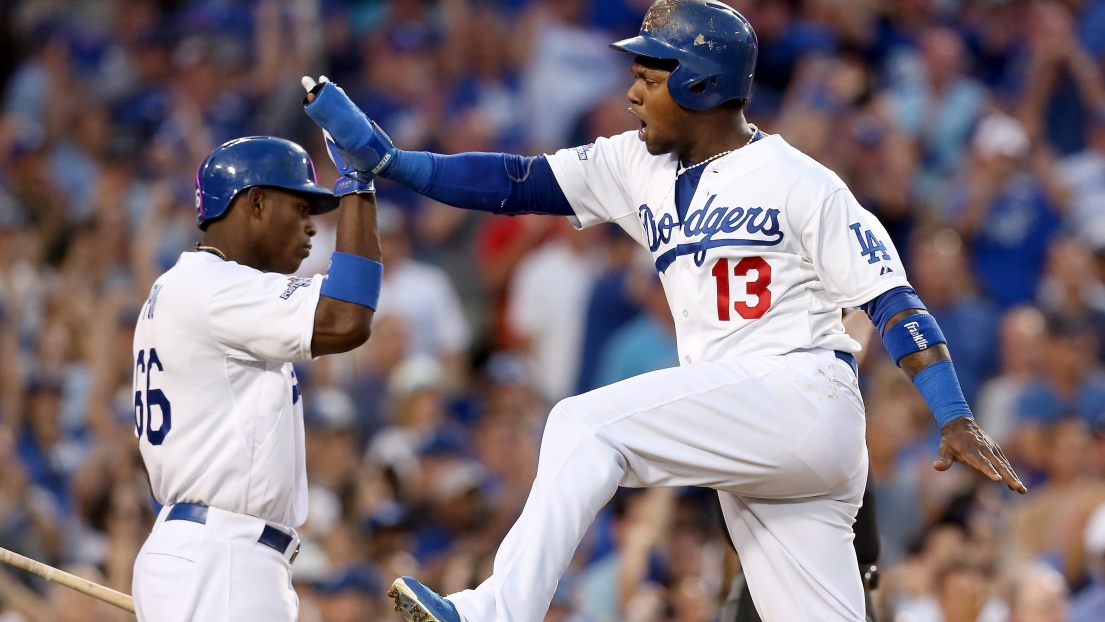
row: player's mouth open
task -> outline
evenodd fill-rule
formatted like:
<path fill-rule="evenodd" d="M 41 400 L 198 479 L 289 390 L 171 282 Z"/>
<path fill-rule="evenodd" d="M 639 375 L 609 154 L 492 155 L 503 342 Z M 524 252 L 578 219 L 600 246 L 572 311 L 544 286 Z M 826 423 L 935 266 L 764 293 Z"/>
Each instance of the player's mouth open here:
<path fill-rule="evenodd" d="M 642 119 L 640 122 L 640 128 L 638 132 L 638 135 L 641 140 L 643 140 L 647 129 L 647 123 Z"/>

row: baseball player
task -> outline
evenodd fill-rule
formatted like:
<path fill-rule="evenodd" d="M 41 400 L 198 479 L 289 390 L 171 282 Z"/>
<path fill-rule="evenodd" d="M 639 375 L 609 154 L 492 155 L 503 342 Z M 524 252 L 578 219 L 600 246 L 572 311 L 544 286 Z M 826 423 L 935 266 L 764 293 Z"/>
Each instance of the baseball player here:
<path fill-rule="evenodd" d="M 941 331 L 909 285 L 900 259 L 881 224 L 861 206 L 837 176 L 775 135 L 766 135 L 747 123 L 742 113 L 750 94 L 758 42 L 750 25 L 738 12 L 716 0 L 659 0 L 647 11 L 639 36 L 612 44 L 634 56 L 628 102 L 640 129 L 536 158 L 478 152 L 448 156 L 400 150 L 332 84 L 320 84 L 306 112 L 329 133 L 355 170 L 400 182 L 442 203 L 501 214 L 539 213 L 566 216 L 579 228 L 614 221 L 651 252 L 676 323 L 680 367 L 655 371 L 561 401 L 551 410 L 543 436 L 536 478 L 522 514 L 498 549 L 492 576 L 476 588 L 442 598 L 409 576 L 396 580 L 390 593 L 408 621 L 539 622 L 584 532 L 618 486 L 699 486 L 716 488 L 754 600 L 767 622 L 864 620 L 864 598 L 851 532 L 867 476 L 864 412 L 852 356 L 861 348 L 841 327 L 841 308 L 861 306 L 870 315 L 894 361 L 910 376 L 935 415 L 943 435 L 936 469 L 962 461 L 1022 494 L 1026 490 L 995 443 L 975 423 L 961 392 Z"/>
<path fill-rule="evenodd" d="M 133 344 L 135 429 L 155 500 L 164 506 L 135 562 L 132 590 L 140 622 L 202 621 L 207 622 L 294 621 L 298 614 L 298 599 L 291 586 L 290 564 L 299 549 L 295 528 L 306 520 L 307 500 L 302 396 L 291 363 L 355 348 L 366 341 L 382 278 L 373 186 L 342 177 L 333 192 L 316 184 L 312 160 L 299 145 L 278 137 L 249 137 L 229 141 L 208 154 L 197 172 L 196 205 L 204 240 L 155 281 L 138 320 Z M 308 255 L 315 229 L 311 216 L 340 207 L 337 242 L 326 276 L 288 277 Z"/>

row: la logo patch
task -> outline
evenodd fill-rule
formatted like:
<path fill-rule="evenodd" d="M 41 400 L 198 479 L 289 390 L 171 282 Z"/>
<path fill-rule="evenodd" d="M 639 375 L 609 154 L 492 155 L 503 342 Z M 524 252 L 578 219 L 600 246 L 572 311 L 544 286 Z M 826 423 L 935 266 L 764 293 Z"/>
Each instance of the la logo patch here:
<path fill-rule="evenodd" d="M 861 231 L 861 224 L 857 222 L 850 225 L 849 227 L 855 234 L 861 249 L 861 255 L 867 257 L 869 264 L 873 264 L 882 260 L 890 260 L 891 258 L 886 248 L 885 244 L 878 240 L 870 229 L 865 229 Z M 883 270 L 882 275 L 890 270 Z"/>

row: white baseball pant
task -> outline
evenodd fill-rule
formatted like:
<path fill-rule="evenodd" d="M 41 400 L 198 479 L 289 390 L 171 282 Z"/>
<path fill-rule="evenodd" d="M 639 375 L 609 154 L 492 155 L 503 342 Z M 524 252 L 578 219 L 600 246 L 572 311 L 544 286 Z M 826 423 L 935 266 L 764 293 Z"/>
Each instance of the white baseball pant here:
<path fill-rule="evenodd" d="M 290 550 L 284 555 L 257 541 L 267 522 L 255 517 L 209 508 L 205 525 L 183 520 L 165 521 L 170 507 L 166 506 L 160 513 L 153 529 L 136 558 L 132 588 L 138 622 L 294 622 L 298 616 L 298 598 L 291 585 Z"/>
<path fill-rule="evenodd" d="M 765 622 L 864 621 L 864 597 L 854 549 L 852 528 L 868 475 L 864 411 L 856 378 L 850 366 L 825 349 L 775 356 L 747 357 L 684 366 L 652 372 L 561 401 L 552 409 L 543 436 L 536 478 L 523 512 L 498 549 L 492 577 L 476 588 L 447 596 L 470 622 L 541 622 L 560 578 L 590 523 L 619 487 L 701 486 L 718 489 L 727 525 L 739 553 L 754 601 Z"/>

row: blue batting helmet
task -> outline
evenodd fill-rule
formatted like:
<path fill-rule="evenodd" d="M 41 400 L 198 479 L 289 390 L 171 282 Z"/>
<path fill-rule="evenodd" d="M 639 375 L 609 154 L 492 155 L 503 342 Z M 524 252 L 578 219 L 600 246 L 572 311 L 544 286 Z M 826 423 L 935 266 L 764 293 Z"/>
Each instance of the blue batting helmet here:
<path fill-rule="evenodd" d="M 716 0 L 657 0 L 646 13 L 638 36 L 613 43 L 611 48 L 647 57 L 678 62 L 668 80 L 668 89 L 675 102 L 687 109 L 706 110 L 731 100 L 750 97 L 758 49 L 757 38 L 749 22 L 734 9 Z"/>
<path fill-rule="evenodd" d="M 254 186 L 272 187 L 302 195 L 310 201 L 312 214 L 324 213 L 337 208 L 339 199 L 328 189 L 317 185 L 314 166 L 307 152 L 299 145 L 286 139 L 264 136 L 252 136 L 228 141 L 211 152 L 200 165 L 196 175 L 196 208 L 199 227 L 203 229 L 211 222 L 224 216 L 235 196 L 240 192 Z"/>

